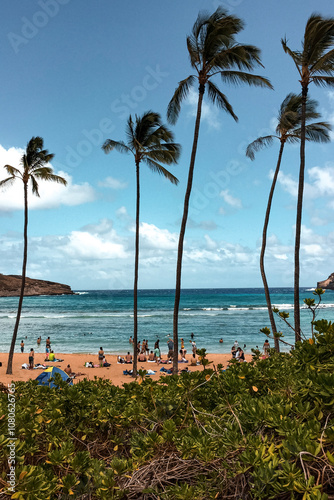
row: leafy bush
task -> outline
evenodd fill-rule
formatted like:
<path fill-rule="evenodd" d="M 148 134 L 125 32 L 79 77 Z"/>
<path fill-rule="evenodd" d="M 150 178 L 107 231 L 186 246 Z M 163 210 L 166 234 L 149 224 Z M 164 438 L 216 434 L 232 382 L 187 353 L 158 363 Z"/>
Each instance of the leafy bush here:
<path fill-rule="evenodd" d="M 37 386 L 36 381 L 16 382 L 16 491 L 11 498 L 28 499 L 65 499 L 69 498 L 96 499 L 207 499 L 214 498 L 326 500 L 334 488 L 334 325 L 323 320 L 314 322 L 315 329 L 314 338 L 298 344 L 292 354 L 274 354 L 268 359 L 230 365 L 228 369 L 215 371 L 203 364 L 204 370 L 154 381 L 141 374 L 141 383 L 132 382 L 120 388 L 103 379 L 84 380 L 71 387 L 61 383 L 58 390 Z M 7 394 L 1 393 L 0 445 L 2 449 L 0 463 L 4 498 L 12 494 L 5 487 L 8 479 Z"/>

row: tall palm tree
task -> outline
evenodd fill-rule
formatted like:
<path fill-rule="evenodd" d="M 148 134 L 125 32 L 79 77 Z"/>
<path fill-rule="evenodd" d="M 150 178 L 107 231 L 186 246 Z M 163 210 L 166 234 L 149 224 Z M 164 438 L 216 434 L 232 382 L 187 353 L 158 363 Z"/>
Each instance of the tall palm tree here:
<path fill-rule="evenodd" d="M 293 51 L 288 47 L 286 38 L 281 40 L 284 51 L 291 56 L 295 64 L 299 74 L 302 92 L 302 107 L 301 128 L 300 151 L 300 164 L 296 219 L 294 284 L 294 308 L 295 338 L 296 342 L 301 340 L 300 321 L 300 305 L 299 296 L 300 266 L 299 262 L 301 229 L 305 166 L 306 116 L 306 103 L 309 85 L 312 81 L 316 86 L 334 86 L 334 18 L 324 18 L 319 15 L 314 13 L 310 17 L 307 22 L 301 51 Z"/>
<path fill-rule="evenodd" d="M 0 182 L 0 186 L 8 185 L 19 179 L 23 182 L 24 194 L 24 247 L 22 271 L 22 280 L 17 313 L 12 340 L 9 353 L 7 369 L 6 374 L 12 374 L 12 364 L 14 351 L 18 330 L 22 308 L 26 276 L 27 257 L 28 245 L 27 231 L 28 225 L 28 185 L 31 181 L 32 193 L 39 197 L 39 189 L 38 180 L 50 181 L 66 185 L 67 181 L 63 178 L 54 174 L 52 168 L 45 165 L 50 162 L 55 155 L 49 153 L 44 147 L 43 139 L 40 137 L 33 137 L 27 144 L 26 150 L 21 159 L 22 170 L 8 165 L 3 166 L 10 176 Z"/>
<path fill-rule="evenodd" d="M 134 289 L 134 333 L 133 338 L 134 344 L 133 367 L 133 376 L 137 376 L 137 353 L 138 331 L 137 308 L 138 278 L 139 250 L 139 222 L 140 200 L 140 162 L 146 163 L 151 170 L 165 177 L 174 184 L 178 184 L 178 179 L 160 164 L 168 165 L 177 163 L 180 154 L 181 148 L 179 144 L 173 142 L 174 138 L 173 134 L 167 127 L 162 124 L 160 115 L 149 110 L 140 117 L 135 116 L 135 124 L 130 114 L 127 122 L 126 131 L 127 140 L 126 143 L 122 141 L 106 140 L 102 147 L 106 154 L 115 149 L 122 153 L 131 153 L 134 157 L 136 169 L 136 221 L 135 254 Z"/>
<path fill-rule="evenodd" d="M 264 259 L 266 247 L 268 226 L 274 192 L 280 168 L 284 147 L 286 143 L 297 143 L 300 139 L 301 110 L 302 100 L 300 95 L 289 93 L 281 104 L 278 116 L 278 121 L 276 129 L 276 135 L 272 135 L 261 137 L 249 144 L 246 150 L 246 154 L 251 160 L 255 160 L 255 153 L 261 149 L 272 144 L 275 138 L 280 141 L 280 148 L 275 172 L 273 178 L 268 200 L 263 229 L 261 250 L 260 257 L 260 268 L 272 331 L 274 336 L 275 348 L 279 353 L 279 341 L 276 337 L 277 331 L 271 303 L 270 294 L 264 266 Z M 329 131 L 331 128 L 330 124 L 326 122 L 319 122 L 306 125 L 306 140 L 312 140 L 316 142 L 326 142 L 330 141 Z M 320 114 L 316 112 L 317 101 L 308 99 L 306 109 L 306 122 L 320 117 Z"/>
<path fill-rule="evenodd" d="M 174 355 L 173 362 L 173 373 L 177 374 L 178 336 L 178 319 L 181 288 L 181 277 L 183 246 L 188 212 L 199 133 L 202 105 L 205 90 L 207 87 L 209 100 L 238 121 L 232 107 L 227 98 L 212 81 L 212 77 L 219 74 L 223 83 L 228 83 L 236 85 L 244 83 L 257 86 L 273 88 L 266 78 L 248 73 L 257 65 L 261 65 L 259 49 L 253 46 L 236 43 L 235 37 L 243 28 L 243 23 L 239 18 L 229 15 L 222 8 L 218 8 L 213 14 L 200 13 L 193 27 L 191 35 L 187 37 L 187 46 L 191 65 L 195 73 L 180 81 L 168 106 L 167 117 L 170 123 L 176 123 L 181 107 L 182 102 L 196 82 L 199 84 L 197 110 L 186 192 L 184 202 L 184 208 L 179 237 L 176 276 L 176 285 L 173 324 Z"/>

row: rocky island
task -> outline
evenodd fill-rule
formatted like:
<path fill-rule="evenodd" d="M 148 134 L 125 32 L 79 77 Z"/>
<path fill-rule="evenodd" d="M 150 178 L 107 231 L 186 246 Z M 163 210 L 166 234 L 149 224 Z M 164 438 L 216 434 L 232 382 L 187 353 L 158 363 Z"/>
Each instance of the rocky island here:
<path fill-rule="evenodd" d="M 24 295 L 27 296 L 50 295 L 61 295 L 65 294 L 70 295 L 74 294 L 70 287 L 70 286 L 54 282 L 35 279 L 33 279 L 26 277 Z M 18 296 L 20 295 L 21 281 L 21 276 L 13 275 L 6 275 L 0 274 L 0 297 L 7 297 Z"/>
<path fill-rule="evenodd" d="M 325 280 L 321 281 L 317 283 L 317 288 L 327 289 L 332 290 L 334 290 L 334 273 L 333 273 Z"/>

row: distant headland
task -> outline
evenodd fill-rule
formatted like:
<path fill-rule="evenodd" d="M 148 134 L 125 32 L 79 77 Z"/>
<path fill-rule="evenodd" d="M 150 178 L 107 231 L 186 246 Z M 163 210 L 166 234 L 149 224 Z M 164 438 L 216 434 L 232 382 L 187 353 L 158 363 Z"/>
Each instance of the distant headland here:
<path fill-rule="evenodd" d="M 70 295 L 74 294 L 69 285 L 62 284 L 54 282 L 35 279 L 33 279 L 26 277 L 24 295 L 27 296 L 52 295 L 61 295 L 65 294 Z M 4 297 L 19 296 L 20 294 L 21 283 L 22 277 L 15 275 L 4 275 L 0 273 L 0 297 Z"/>
<path fill-rule="evenodd" d="M 321 281 L 317 283 L 317 288 L 327 289 L 334 290 L 334 273 L 333 273 L 325 280 Z"/>

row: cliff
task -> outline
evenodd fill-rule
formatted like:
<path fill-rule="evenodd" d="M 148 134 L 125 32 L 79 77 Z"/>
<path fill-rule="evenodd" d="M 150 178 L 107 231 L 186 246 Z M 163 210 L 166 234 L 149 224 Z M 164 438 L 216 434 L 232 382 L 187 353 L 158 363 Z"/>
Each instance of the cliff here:
<path fill-rule="evenodd" d="M 325 280 L 321 281 L 317 283 L 317 288 L 320 288 L 334 290 L 334 273 L 333 273 Z"/>
<path fill-rule="evenodd" d="M 53 295 L 74 294 L 70 287 L 70 286 L 54 282 L 34 279 L 26 277 L 24 296 Z M 20 295 L 21 281 L 21 276 L 0 274 L 0 297 L 18 296 Z"/>

